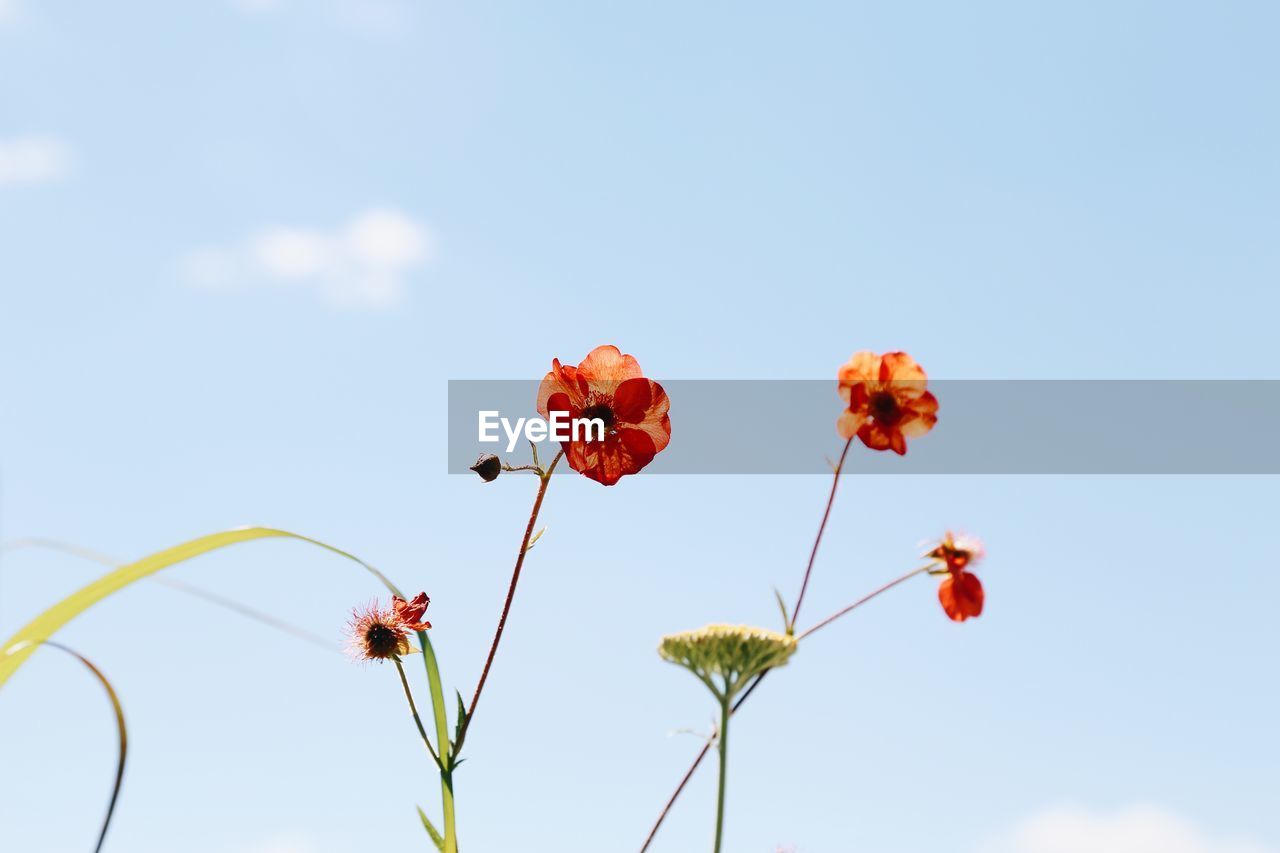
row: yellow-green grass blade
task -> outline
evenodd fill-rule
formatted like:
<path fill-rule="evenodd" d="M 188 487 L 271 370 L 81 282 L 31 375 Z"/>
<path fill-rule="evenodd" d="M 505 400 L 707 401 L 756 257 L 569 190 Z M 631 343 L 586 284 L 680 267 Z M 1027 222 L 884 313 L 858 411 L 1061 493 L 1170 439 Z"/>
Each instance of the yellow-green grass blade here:
<path fill-rule="evenodd" d="M 195 584 L 169 577 L 153 576 L 149 580 L 186 595 L 201 599 L 218 607 L 238 614 L 266 626 L 285 633 L 310 644 L 331 651 L 341 652 L 340 645 L 268 613 Z M 28 537 L 0 543 L 0 557 L 6 553 L 26 549 L 45 549 L 55 551 L 112 568 L 124 566 L 124 561 L 75 544 L 43 537 Z"/>
<path fill-rule="evenodd" d="M 200 537 L 148 556 L 110 572 L 54 605 L 31 621 L 0 646 L 0 686 L 4 685 L 30 656 L 38 644 L 48 641 L 59 630 L 94 604 L 137 581 L 169 567 L 219 549 L 249 541 L 272 538 L 294 539 L 314 545 L 353 561 L 375 575 L 392 594 L 401 595 L 399 589 L 384 575 L 371 565 L 345 551 L 315 539 L 279 529 L 260 527 L 246 527 Z"/>
<path fill-rule="evenodd" d="M 111 794 L 95 847 L 95 853 L 101 853 L 121 791 L 126 764 L 128 747 L 128 732 L 122 705 L 115 689 L 103 672 L 87 658 L 73 649 L 56 642 L 47 641 L 43 643 L 25 643 L 32 653 L 38 645 L 46 645 L 59 650 L 77 659 L 96 678 L 106 691 L 114 713 L 118 736 L 118 752 L 117 767 Z"/>

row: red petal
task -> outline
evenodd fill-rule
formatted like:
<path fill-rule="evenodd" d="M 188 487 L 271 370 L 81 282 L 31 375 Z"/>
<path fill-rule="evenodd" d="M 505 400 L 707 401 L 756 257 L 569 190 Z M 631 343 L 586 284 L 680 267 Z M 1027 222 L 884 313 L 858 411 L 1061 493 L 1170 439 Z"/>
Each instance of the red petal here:
<path fill-rule="evenodd" d="M 650 380 L 643 378 L 633 378 L 625 381 L 618 385 L 614 394 L 613 411 L 620 421 L 628 423 L 639 423 L 644 420 L 647 411 L 653 402 L 653 393 Z"/>
<path fill-rule="evenodd" d="M 985 594 L 979 578 L 968 572 L 958 571 L 944 579 L 938 590 L 938 596 L 944 610 L 951 619 L 958 622 L 981 615 L 984 606 Z"/>

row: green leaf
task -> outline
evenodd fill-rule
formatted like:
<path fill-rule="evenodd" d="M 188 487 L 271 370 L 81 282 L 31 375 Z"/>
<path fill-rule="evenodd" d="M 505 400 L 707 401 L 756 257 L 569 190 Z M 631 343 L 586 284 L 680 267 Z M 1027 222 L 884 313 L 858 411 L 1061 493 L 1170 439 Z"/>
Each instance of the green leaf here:
<path fill-rule="evenodd" d="M 444 839 L 440 832 L 435 828 L 421 807 L 417 807 L 418 814 L 425 829 L 438 850 L 444 851 Z"/>
<path fill-rule="evenodd" d="M 528 544 L 525 548 L 525 553 L 531 551 L 538 541 L 543 535 L 546 529 L 545 527 L 536 532 L 531 538 Z"/>
<path fill-rule="evenodd" d="M 39 644 L 48 641 L 60 629 L 93 605 L 137 581 L 177 564 L 231 545 L 266 538 L 288 538 L 312 544 L 353 561 L 374 575 L 395 595 L 401 595 L 400 590 L 377 569 L 345 551 L 308 537 L 273 528 L 247 527 L 200 537 L 151 555 L 110 572 L 52 606 L 23 627 L 0 647 L 0 686 L 4 685 L 31 655 Z"/>
<path fill-rule="evenodd" d="M 785 632 L 789 634 L 793 633 L 793 626 L 790 620 L 787 607 L 782 595 L 775 586 L 774 591 L 775 597 L 781 612 Z"/>
<path fill-rule="evenodd" d="M 455 690 L 457 702 L 457 716 L 453 744 L 454 750 L 458 749 L 458 744 L 466 724 L 467 714 L 466 707 L 461 693 Z M 455 767 L 461 762 L 457 760 L 457 752 L 451 750 L 451 765 Z"/>

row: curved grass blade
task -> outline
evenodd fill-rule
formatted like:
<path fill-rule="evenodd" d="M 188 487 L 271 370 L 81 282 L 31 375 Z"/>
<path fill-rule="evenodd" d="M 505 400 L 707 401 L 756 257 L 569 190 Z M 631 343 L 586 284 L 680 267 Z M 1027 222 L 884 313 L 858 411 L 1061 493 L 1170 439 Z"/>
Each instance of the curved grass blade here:
<path fill-rule="evenodd" d="M 117 766 L 112 792 L 95 847 L 95 853 L 101 853 L 121 791 L 127 759 L 128 741 L 128 733 L 123 709 L 117 693 L 111 683 L 100 669 L 87 658 L 71 648 L 51 640 L 41 643 L 29 643 L 29 652 L 33 652 L 38 645 L 45 645 L 57 649 L 77 659 L 99 682 L 105 690 L 113 709 L 117 728 L 119 744 Z"/>
<path fill-rule="evenodd" d="M 315 539 L 279 529 L 260 527 L 247 527 L 199 537 L 117 568 L 54 605 L 23 627 L 0 647 L 0 687 L 4 684 L 34 652 L 36 645 L 47 641 L 60 629 L 94 604 L 137 581 L 176 564 L 228 546 L 259 539 L 284 538 L 302 541 L 324 549 L 357 563 L 376 577 L 392 594 L 401 595 L 400 590 L 384 575 L 371 565 L 345 551 Z"/>
<path fill-rule="evenodd" d="M 34 645 L 48 641 L 58 630 L 94 604 L 135 582 L 173 565 L 234 544 L 268 538 L 289 538 L 317 546 L 354 562 L 376 577 L 392 595 L 404 597 L 399 588 L 373 566 L 345 551 L 315 539 L 275 528 L 246 527 L 197 538 L 120 567 L 86 586 L 51 607 L 26 625 L 0 647 L 0 688 L 34 652 Z M 425 631 L 418 631 L 418 635 L 431 687 L 432 703 L 442 750 L 448 742 L 447 724 L 439 673 L 432 645 Z M 453 805 L 452 781 L 449 773 L 441 770 L 441 788 L 447 828 L 452 827 Z"/>
<path fill-rule="evenodd" d="M 342 651 L 340 646 L 302 628 L 238 601 L 194 584 L 168 577 L 154 576 L 149 580 L 182 593 L 198 598 L 295 637 L 303 641 L 330 651 Z M 56 551 L 113 568 L 123 566 L 124 562 L 88 548 L 54 539 L 39 537 L 27 537 L 0 544 L 0 554 L 21 549 L 40 548 Z"/>

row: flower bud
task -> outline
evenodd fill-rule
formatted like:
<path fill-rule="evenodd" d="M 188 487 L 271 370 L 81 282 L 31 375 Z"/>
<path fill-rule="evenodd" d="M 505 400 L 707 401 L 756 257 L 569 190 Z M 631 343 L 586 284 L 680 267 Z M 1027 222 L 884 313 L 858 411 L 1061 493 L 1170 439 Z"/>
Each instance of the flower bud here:
<path fill-rule="evenodd" d="M 484 482 L 491 482 L 497 478 L 501 472 L 502 468 L 501 461 L 498 456 L 491 454 L 482 454 L 470 469 L 478 474 Z"/>

